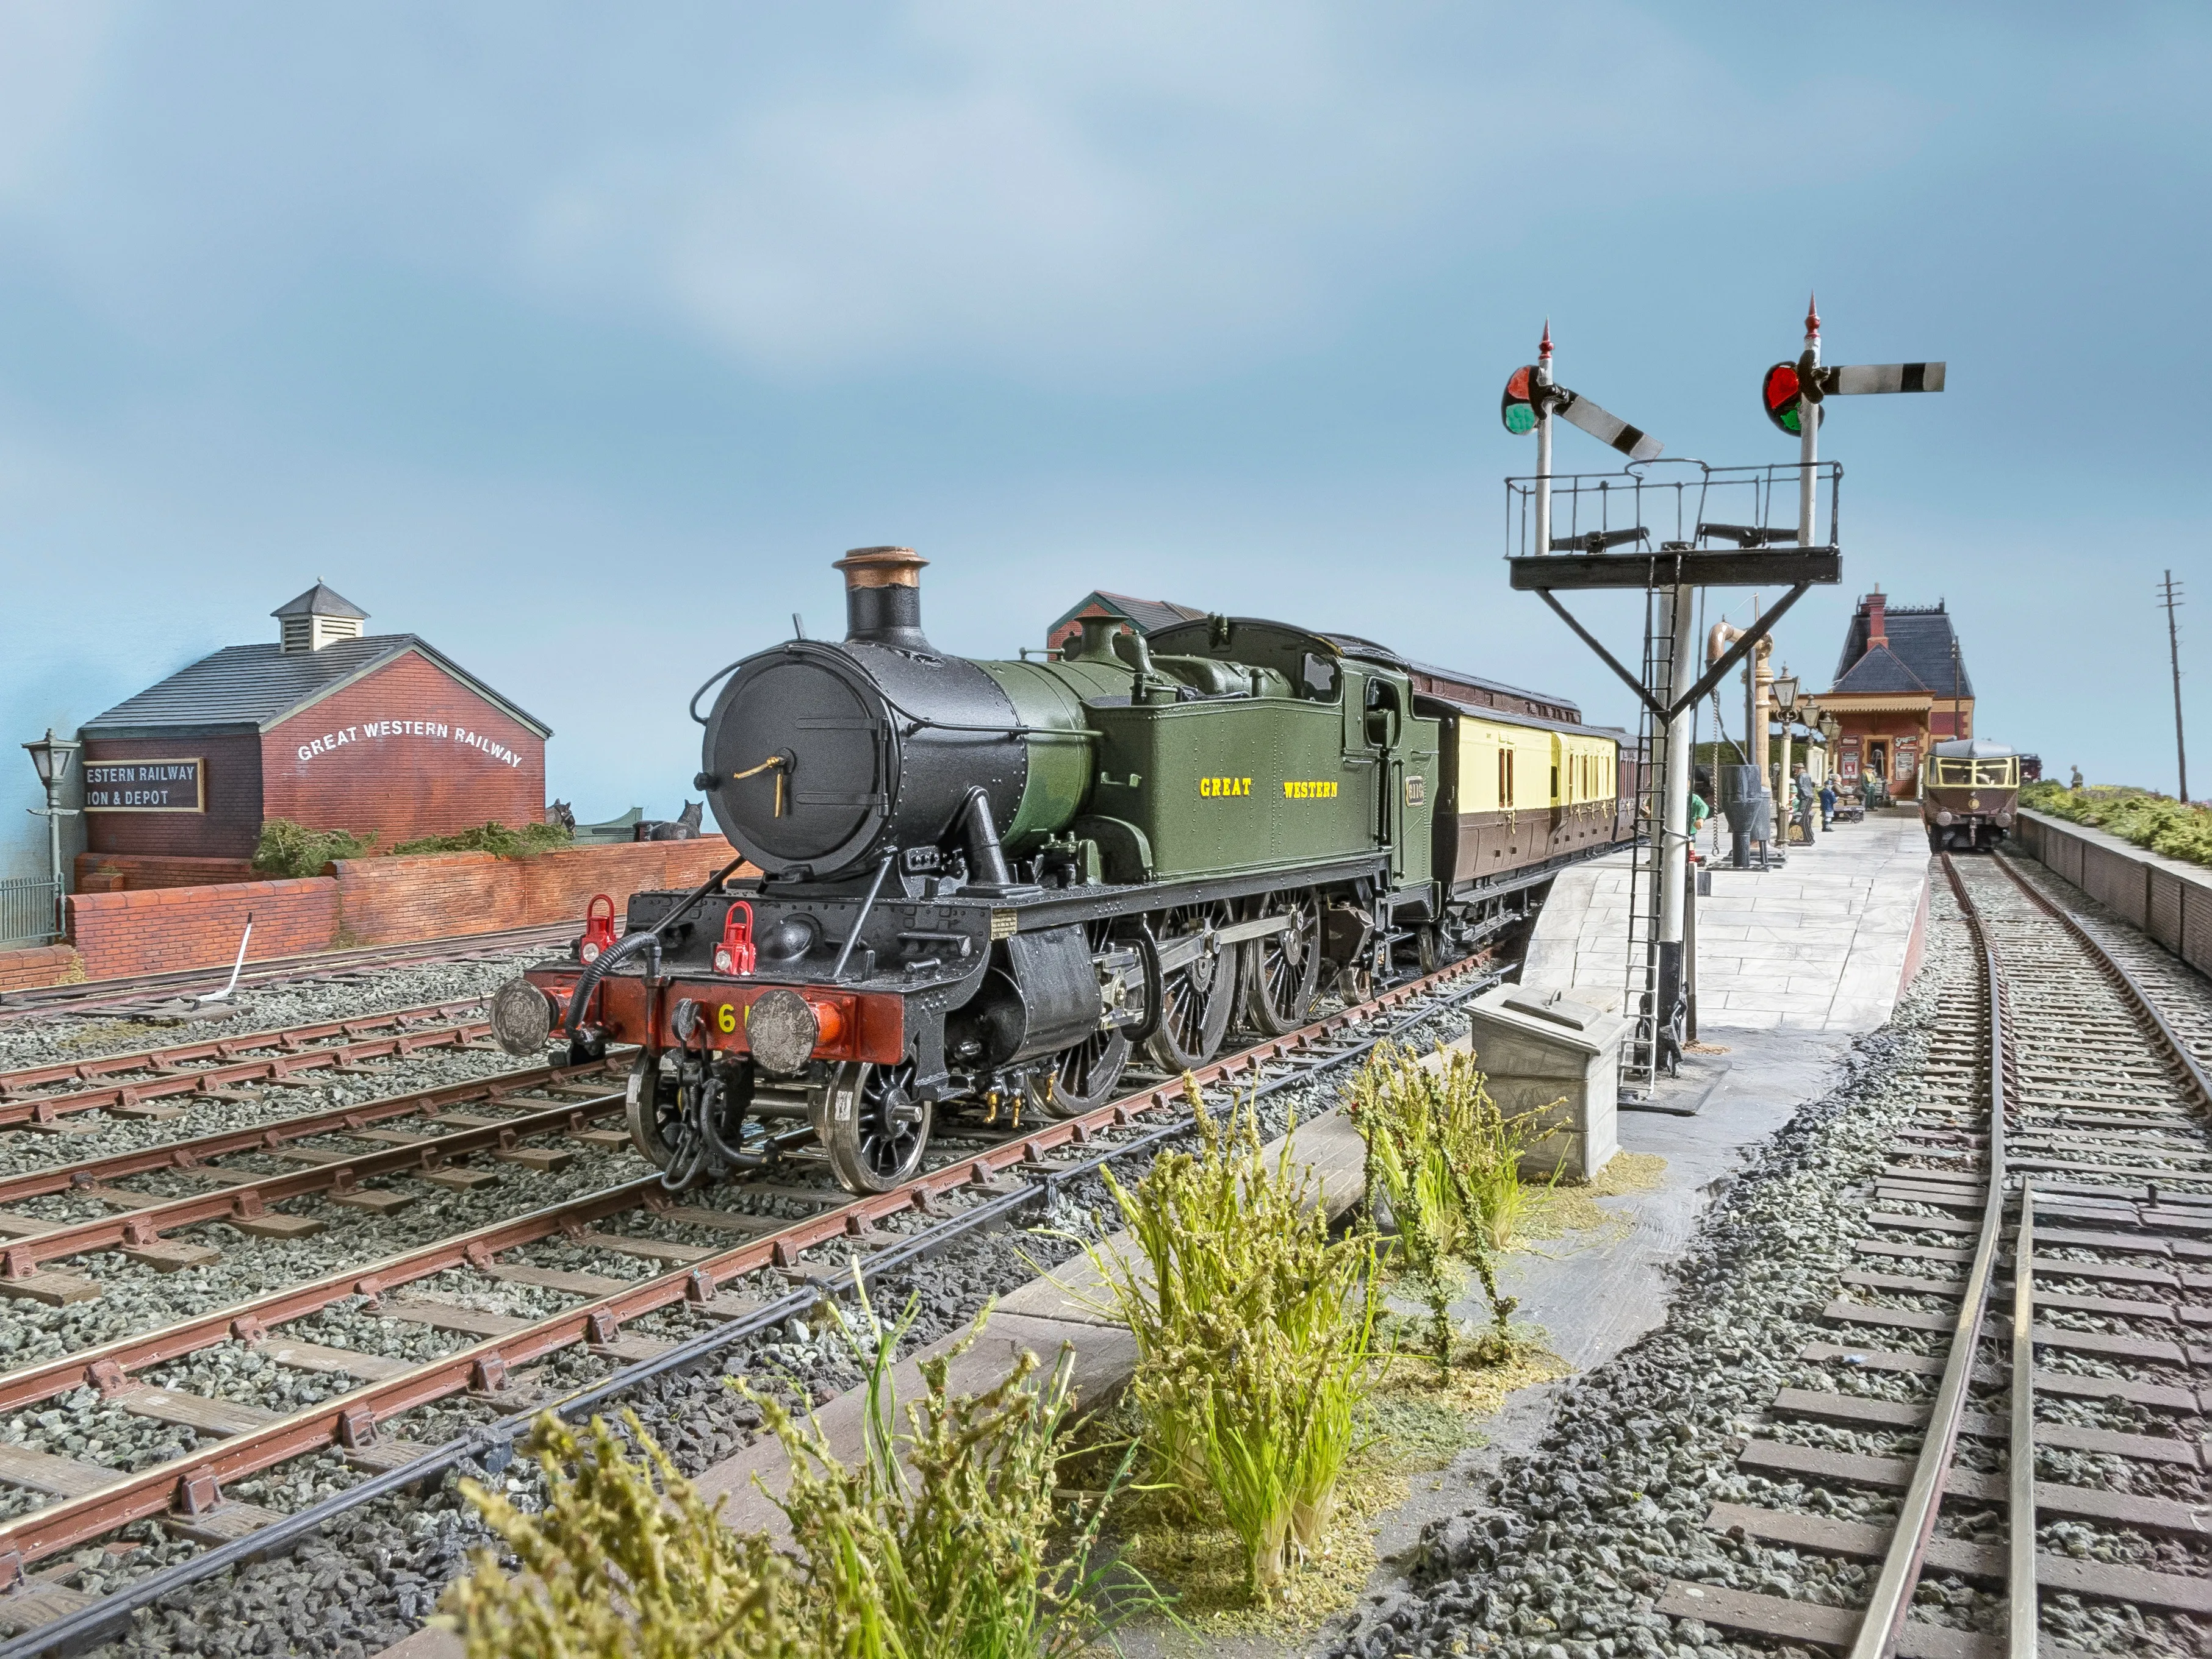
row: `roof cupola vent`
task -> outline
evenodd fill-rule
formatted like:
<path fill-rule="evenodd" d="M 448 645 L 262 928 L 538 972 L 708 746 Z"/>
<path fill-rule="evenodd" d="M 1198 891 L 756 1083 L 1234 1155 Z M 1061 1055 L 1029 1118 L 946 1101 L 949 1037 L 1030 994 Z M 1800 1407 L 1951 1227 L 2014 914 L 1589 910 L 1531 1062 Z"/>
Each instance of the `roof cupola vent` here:
<path fill-rule="evenodd" d="M 316 652 L 336 641 L 360 638 L 368 614 L 319 580 L 313 587 L 270 613 L 280 621 L 280 642 L 283 653 L 294 654 Z"/>

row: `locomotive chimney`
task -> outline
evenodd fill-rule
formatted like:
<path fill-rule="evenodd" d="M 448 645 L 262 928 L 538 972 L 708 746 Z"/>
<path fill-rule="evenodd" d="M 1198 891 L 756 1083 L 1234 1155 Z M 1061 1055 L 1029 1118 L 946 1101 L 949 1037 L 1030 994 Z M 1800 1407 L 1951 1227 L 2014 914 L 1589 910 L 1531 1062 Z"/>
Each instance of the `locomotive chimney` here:
<path fill-rule="evenodd" d="M 844 574 L 848 605 L 848 642 L 864 642 L 912 651 L 931 651 L 920 623 L 919 571 L 927 562 L 908 547 L 882 546 L 852 550 L 833 566 Z"/>

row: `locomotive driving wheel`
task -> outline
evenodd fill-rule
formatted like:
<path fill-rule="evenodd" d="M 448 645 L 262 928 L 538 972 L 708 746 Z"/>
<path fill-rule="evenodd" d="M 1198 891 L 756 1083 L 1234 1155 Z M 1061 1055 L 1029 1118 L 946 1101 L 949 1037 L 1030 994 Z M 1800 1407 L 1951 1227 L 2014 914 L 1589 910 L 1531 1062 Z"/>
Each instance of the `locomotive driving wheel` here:
<path fill-rule="evenodd" d="M 1170 1074 L 1203 1067 L 1220 1050 L 1237 997 L 1238 954 L 1235 948 L 1221 946 L 1215 936 L 1232 921 L 1225 902 L 1179 907 L 1161 915 L 1154 933 L 1162 955 L 1194 939 L 1196 951 L 1159 975 L 1159 1005 L 1147 1052 L 1154 1063 Z"/>
<path fill-rule="evenodd" d="M 1125 1029 L 1116 1028 L 1097 1032 L 1054 1055 L 1048 1067 L 1031 1076 L 1025 1085 L 1026 1100 L 1032 1109 L 1048 1118 L 1076 1117 L 1104 1103 L 1113 1094 L 1130 1056 L 1132 1046 Z"/>
<path fill-rule="evenodd" d="M 911 1177 L 921 1167 L 932 1124 L 932 1106 L 911 1092 L 915 1067 L 910 1060 L 888 1066 L 852 1061 L 836 1066 L 827 1082 L 812 1091 L 810 1103 L 814 1127 L 837 1180 L 848 1191 L 862 1194 L 890 1191 Z"/>
<path fill-rule="evenodd" d="M 1243 948 L 1243 1023 L 1256 1033 L 1271 1037 L 1284 1035 L 1304 1024 L 1319 983 L 1321 963 L 1321 906 L 1311 889 L 1264 896 L 1253 910 L 1255 919 L 1285 918 L 1290 925 L 1285 929 L 1252 940 Z"/>

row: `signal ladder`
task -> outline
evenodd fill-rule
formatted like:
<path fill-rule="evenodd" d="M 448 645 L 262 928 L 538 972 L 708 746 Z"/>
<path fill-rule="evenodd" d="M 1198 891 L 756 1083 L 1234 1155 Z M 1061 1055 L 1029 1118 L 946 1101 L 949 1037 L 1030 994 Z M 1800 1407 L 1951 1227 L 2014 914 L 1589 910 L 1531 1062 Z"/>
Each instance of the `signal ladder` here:
<path fill-rule="evenodd" d="M 1623 1011 L 1632 1026 L 1623 1056 L 1621 1081 L 1625 1087 L 1650 1089 L 1662 1066 L 1670 1066 L 1671 1054 L 1658 1029 L 1659 974 L 1658 970 L 1666 735 L 1648 703 L 1639 701 L 1637 733 L 1639 765 L 1634 795 L 1635 836 L 1631 852 Z M 1670 590 L 1646 587 L 1642 667 L 1643 683 L 1663 702 L 1675 684 Z"/>

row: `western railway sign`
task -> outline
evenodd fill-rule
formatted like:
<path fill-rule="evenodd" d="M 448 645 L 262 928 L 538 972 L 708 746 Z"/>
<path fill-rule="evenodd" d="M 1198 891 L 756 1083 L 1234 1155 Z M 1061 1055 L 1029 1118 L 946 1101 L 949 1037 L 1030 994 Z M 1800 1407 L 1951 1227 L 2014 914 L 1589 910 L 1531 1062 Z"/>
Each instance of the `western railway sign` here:
<path fill-rule="evenodd" d="M 495 739 L 451 722 L 416 719 L 392 719 L 353 725 L 330 732 L 297 745 L 297 759 L 305 763 L 355 744 L 410 738 L 458 744 L 477 749 L 490 759 L 512 768 L 520 768 L 523 757 Z"/>
<path fill-rule="evenodd" d="M 87 763 L 84 770 L 86 812 L 200 812 L 205 810 L 204 761 L 198 757 Z"/>

